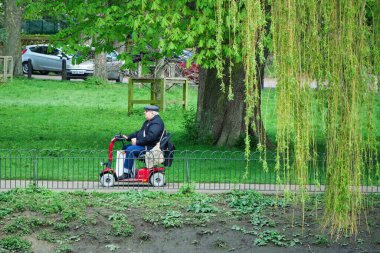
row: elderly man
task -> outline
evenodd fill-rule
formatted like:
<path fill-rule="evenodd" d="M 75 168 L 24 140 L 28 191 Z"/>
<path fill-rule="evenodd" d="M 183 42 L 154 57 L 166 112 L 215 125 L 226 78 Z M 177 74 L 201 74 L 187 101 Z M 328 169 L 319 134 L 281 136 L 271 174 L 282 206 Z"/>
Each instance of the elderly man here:
<path fill-rule="evenodd" d="M 126 154 L 126 158 L 124 164 L 124 175 L 118 179 L 130 178 L 134 161 L 139 155 L 140 153 L 145 152 L 153 148 L 160 140 L 165 128 L 164 124 L 158 112 L 159 111 L 159 107 L 151 105 L 144 107 L 144 113 L 146 120 L 143 124 L 140 130 L 128 135 L 129 136 L 123 135 L 123 137 L 131 142 L 131 144 L 124 147 Z"/>

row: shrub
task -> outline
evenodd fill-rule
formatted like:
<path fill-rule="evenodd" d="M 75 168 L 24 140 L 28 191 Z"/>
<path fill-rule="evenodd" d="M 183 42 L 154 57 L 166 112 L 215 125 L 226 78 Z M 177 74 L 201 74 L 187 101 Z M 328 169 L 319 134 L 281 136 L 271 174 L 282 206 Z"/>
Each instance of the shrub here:
<path fill-rule="evenodd" d="M 86 84 L 91 85 L 104 85 L 108 83 L 108 81 L 106 80 L 104 80 L 98 77 L 92 76 L 93 77 L 89 77 L 86 81 Z"/>
<path fill-rule="evenodd" d="M 184 112 L 183 117 L 183 124 L 185 139 L 191 142 L 194 144 L 197 142 L 198 138 L 198 134 L 199 128 L 198 124 L 196 120 L 196 113 L 193 107 L 190 107 L 188 111 Z"/>
<path fill-rule="evenodd" d="M 195 194 L 195 185 L 193 184 L 186 183 L 182 185 L 179 190 L 179 193 L 185 195 L 190 195 Z"/>
<path fill-rule="evenodd" d="M 127 216 L 124 214 L 114 213 L 108 217 L 108 220 L 113 221 L 112 227 L 112 231 L 115 236 L 125 236 L 125 237 L 129 236 L 133 233 L 134 229 L 134 227 L 130 224 L 129 224 L 127 220 Z"/>

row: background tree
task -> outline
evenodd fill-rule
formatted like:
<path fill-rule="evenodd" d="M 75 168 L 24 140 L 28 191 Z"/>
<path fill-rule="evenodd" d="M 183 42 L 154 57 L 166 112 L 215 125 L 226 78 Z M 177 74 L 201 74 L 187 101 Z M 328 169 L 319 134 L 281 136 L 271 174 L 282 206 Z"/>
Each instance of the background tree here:
<path fill-rule="evenodd" d="M 68 27 L 57 35 L 57 42 L 62 41 L 61 46 L 73 48 L 90 41 L 92 47 L 96 47 L 96 52 L 111 51 L 114 41 L 123 41 L 129 50 L 121 56 L 130 67 L 133 56 L 141 53 L 145 55 L 144 62 L 164 56 L 169 57 L 178 54 L 186 47 L 197 48 L 197 53 L 193 60 L 202 66 L 197 115 L 199 131 L 199 135 L 211 135 L 215 144 L 220 146 L 227 145 L 234 145 L 238 139 L 246 133 L 253 134 L 262 142 L 266 137 L 261 118 L 260 101 L 260 91 L 263 81 L 264 59 L 268 51 L 264 53 L 255 52 L 255 59 L 249 63 L 254 67 L 254 80 L 250 80 L 252 97 L 257 98 L 255 103 L 249 104 L 245 103 L 246 82 L 243 62 L 249 58 L 243 56 L 242 45 L 247 41 L 263 46 L 262 40 L 265 35 L 263 27 L 265 23 L 264 7 L 258 0 L 255 6 L 256 15 L 261 15 L 256 23 L 254 18 L 248 25 L 256 30 L 251 33 L 257 33 L 255 41 L 245 38 L 245 25 L 247 14 L 246 4 L 240 1 L 154 1 L 150 2 L 140 1 L 114 1 L 106 7 L 103 1 L 71 1 L 65 4 L 46 1 L 41 5 L 34 1 L 30 2 L 30 8 L 35 14 L 37 9 L 41 14 L 48 10 L 59 10 L 57 15 L 66 20 Z M 128 45 L 128 41 L 132 41 L 133 45 Z M 246 114 L 246 109 L 253 113 Z M 246 115 L 250 120 L 243 120 Z M 215 9 L 219 15 L 215 17 Z M 227 83 L 229 89 L 225 89 Z M 258 91 L 253 91 L 257 87 Z"/>
<path fill-rule="evenodd" d="M 1 1 L 0 2 L 0 42 L 2 46 L 4 46 L 3 45 L 5 41 L 6 36 L 6 32 L 4 26 L 4 0 L 3 0 Z M 3 55 L 2 52 L 2 47 L 1 49 L 0 54 Z"/>
<path fill-rule="evenodd" d="M 235 145 L 237 140 L 243 136 L 246 136 L 246 146 L 250 145 L 249 136 L 253 137 L 261 144 L 272 146 L 266 135 L 261 115 L 261 88 L 263 88 L 265 60 L 269 54 L 268 45 L 264 44 L 264 38 L 270 37 L 269 30 L 270 24 L 269 20 L 270 7 L 259 1 L 248 1 L 244 3 L 237 1 L 217 1 L 215 6 L 200 5 L 198 9 L 203 14 L 203 18 L 197 19 L 193 26 L 207 26 L 207 31 L 206 35 L 210 37 L 211 42 L 215 37 L 214 46 L 202 45 L 204 34 L 199 34 L 198 48 L 205 52 L 214 52 L 214 59 L 209 59 L 202 69 L 199 89 L 197 117 L 201 135 L 207 135 L 211 133 L 215 144 L 221 146 L 230 146 Z M 211 9 L 216 9 L 217 16 L 206 14 L 213 13 Z M 228 91 L 224 88 L 228 84 Z M 216 25 L 210 27 L 210 23 Z"/>
<path fill-rule="evenodd" d="M 14 75 L 22 75 L 21 62 L 21 23 L 22 19 L 23 9 L 17 2 L 17 0 L 4 0 L 4 23 L 5 33 L 3 54 L 7 56 L 12 56 L 14 63 L 14 69 L 13 71 Z"/>

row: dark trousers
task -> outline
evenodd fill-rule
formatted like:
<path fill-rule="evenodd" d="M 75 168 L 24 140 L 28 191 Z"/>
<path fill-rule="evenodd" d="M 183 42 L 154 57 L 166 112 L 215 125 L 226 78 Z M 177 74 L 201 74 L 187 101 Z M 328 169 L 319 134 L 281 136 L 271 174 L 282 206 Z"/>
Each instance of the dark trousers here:
<path fill-rule="evenodd" d="M 133 166 L 134 161 L 141 153 L 145 153 L 145 147 L 141 146 L 133 145 L 128 145 L 123 147 L 123 151 L 124 149 L 126 151 L 126 155 L 124 163 L 124 173 L 130 173 Z"/>

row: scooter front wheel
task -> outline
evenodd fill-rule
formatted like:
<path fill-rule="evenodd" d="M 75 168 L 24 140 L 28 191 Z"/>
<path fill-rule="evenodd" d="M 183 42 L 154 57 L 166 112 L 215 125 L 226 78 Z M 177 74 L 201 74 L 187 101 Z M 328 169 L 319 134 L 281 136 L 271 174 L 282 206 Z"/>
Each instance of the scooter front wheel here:
<path fill-rule="evenodd" d="M 157 173 L 152 174 L 150 178 L 150 184 L 155 187 L 163 187 L 161 186 L 165 185 L 165 176 L 164 174 L 160 172 L 155 172 Z"/>
<path fill-rule="evenodd" d="M 115 178 L 113 174 L 109 173 L 104 173 L 100 178 L 100 182 L 102 186 L 106 187 L 110 187 L 114 186 L 115 182 Z"/>

